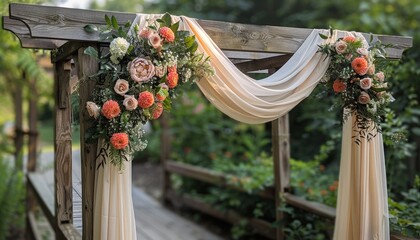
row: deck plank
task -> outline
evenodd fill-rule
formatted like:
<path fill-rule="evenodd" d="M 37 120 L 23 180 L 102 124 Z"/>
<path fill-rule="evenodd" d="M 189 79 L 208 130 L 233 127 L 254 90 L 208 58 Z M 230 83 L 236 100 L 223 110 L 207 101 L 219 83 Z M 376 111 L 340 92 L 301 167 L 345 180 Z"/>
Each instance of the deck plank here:
<path fill-rule="evenodd" d="M 222 240 L 222 239 L 195 223 L 178 215 L 162 206 L 162 204 L 147 194 L 140 188 L 133 186 L 132 192 L 136 223 L 137 238 L 143 240 Z M 82 196 L 80 175 L 81 171 L 80 164 L 80 155 L 79 151 L 73 151 L 73 172 L 72 176 L 73 188 L 73 225 L 80 234 L 82 234 Z M 52 168 L 38 172 L 37 174 L 45 183 L 44 187 L 52 192 L 54 188 L 54 173 Z M 41 157 L 42 161 L 53 159 L 50 156 L 45 158 Z M 51 193 L 50 196 L 54 197 Z"/>

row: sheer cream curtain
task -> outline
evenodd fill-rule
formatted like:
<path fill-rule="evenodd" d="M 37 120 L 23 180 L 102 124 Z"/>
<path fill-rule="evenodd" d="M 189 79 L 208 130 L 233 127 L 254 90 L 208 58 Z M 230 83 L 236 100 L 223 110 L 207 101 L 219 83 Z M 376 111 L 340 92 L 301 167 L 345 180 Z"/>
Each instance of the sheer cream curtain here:
<path fill-rule="evenodd" d="M 318 36 L 320 32 L 329 33 L 325 30 L 313 30 L 290 60 L 274 74 L 264 79 L 256 81 L 239 71 L 223 53 L 195 20 L 187 17 L 172 17 L 176 21 L 181 20 L 180 27 L 189 30 L 195 35 L 199 44 L 199 50 L 211 57 L 211 63 L 215 69 L 215 76 L 199 81 L 198 86 L 210 102 L 227 115 L 238 121 L 253 124 L 271 121 L 285 114 L 309 95 L 327 70 L 329 62 L 324 56 L 317 52 L 319 44 L 326 43 Z M 352 121 L 350 118 L 343 127 L 342 155 L 340 169 L 336 224 L 334 236 L 335 240 L 372 239 L 389 239 L 386 181 L 385 177 L 384 158 L 381 135 L 370 141 L 362 141 L 360 145 L 354 144 L 352 137 Z M 136 239 L 135 230 L 135 224 L 131 196 L 131 165 L 126 164 L 126 169 L 121 173 L 109 163 L 103 169 L 99 169 L 96 178 L 94 223 L 95 229 L 94 239 Z M 147 24 L 147 20 L 162 16 L 138 14 L 133 23 L 138 23 L 141 29 Z M 336 40 L 332 37 L 329 41 Z"/>

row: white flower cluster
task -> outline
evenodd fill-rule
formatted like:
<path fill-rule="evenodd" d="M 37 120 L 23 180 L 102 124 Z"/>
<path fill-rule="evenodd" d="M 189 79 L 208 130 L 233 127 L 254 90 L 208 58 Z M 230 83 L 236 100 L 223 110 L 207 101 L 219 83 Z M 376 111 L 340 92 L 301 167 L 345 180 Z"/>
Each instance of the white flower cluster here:
<path fill-rule="evenodd" d="M 114 64 L 118 64 L 119 63 L 119 59 L 123 57 L 127 52 L 128 49 L 130 45 L 127 41 L 126 39 L 119 37 L 117 38 L 115 38 L 110 44 L 110 51 L 111 55 L 110 59 Z"/>

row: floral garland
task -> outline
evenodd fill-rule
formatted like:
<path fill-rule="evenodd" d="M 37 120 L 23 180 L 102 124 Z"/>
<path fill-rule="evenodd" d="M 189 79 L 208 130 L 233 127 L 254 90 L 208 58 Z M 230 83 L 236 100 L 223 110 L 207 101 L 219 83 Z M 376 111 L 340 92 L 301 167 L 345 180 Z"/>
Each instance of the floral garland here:
<path fill-rule="evenodd" d="M 158 119 L 164 110 L 170 110 L 172 101 L 180 91 L 182 84 L 191 84 L 200 79 L 215 74 L 209 63 L 209 58 L 196 51 L 198 46 L 194 36 L 188 31 L 178 30 L 180 22 L 172 23 L 170 14 L 165 14 L 159 19 L 148 21 L 148 25 L 140 30 L 138 24 L 131 28 L 130 22 L 121 27 L 114 16 L 110 17 L 104 16 L 107 26 L 101 30 L 92 25 L 85 26 L 85 30 L 89 32 L 99 31 L 100 39 L 110 41 L 109 52 L 98 53 L 94 48 L 86 48 L 85 53 L 98 59 L 99 63 L 99 72 L 91 78 L 97 81 L 92 100 L 87 102 L 86 108 L 88 113 L 95 121 L 94 125 L 89 131 L 89 139 L 103 139 L 105 143 L 97 157 L 102 159 L 100 165 L 106 164 L 107 159 L 122 170 L 124 161 L 128 161 L 127 155 L 146 148 L 147 142 L 144 138 L 143 126 L 147 121 Z"/>
<path fill-rule="evenodd" d="M 352 114 L 356 113 L 356 118 L 354 127 L 358 133 L 355 137 L 356 143 L 360 143 L 360 138 L 366 138 L 369 140 L 376 136 L 376 133 L 381 131 L 380 123 L 389 103 L 395 100 L 388 91 L 388 86 L 385 80 L 385 75 L 383 71 L 385 67 L 385 46 L 378 42 L 372 43 L 371 46 L 366 46 L 362 38 L 351 36 L 346 36 L 332 43 L 319 46 L 319 51 L 330 58 L 330 63 L 322 82 L 328 95 L 334 95 L 338 97 L 338 102 L 332 107 L 337 108 L 344 112 L 343 122 Z M 323 39 L 327 39 L 327 36 L 320 34 Z"/>

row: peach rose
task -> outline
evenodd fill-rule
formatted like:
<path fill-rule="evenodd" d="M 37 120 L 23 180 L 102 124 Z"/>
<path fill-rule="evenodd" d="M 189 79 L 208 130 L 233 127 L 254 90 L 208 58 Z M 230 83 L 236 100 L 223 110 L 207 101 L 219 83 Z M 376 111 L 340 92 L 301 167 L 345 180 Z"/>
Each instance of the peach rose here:
<path fill-rule="evenodd" d="M 100 113 L 100 109 L 96 103 L 89 101 L 87 101 L 86 104 L 86 108 L 88 113 L 90 117 L 92 117 L 96 119 L 99 117 Z"/>
<path fill-rule="evenodd" d="M 359 83 L 361 88 L 365 90 L 367 90 L 371 88 L 372 84 L 372 79 L 370 78 L 364 78 L 360 80 Z"/>
<path fill-rule="evenodd" d="M 138 32 L 138 36 L 141 38 L 143 38 L 148 39 L 149 37 L 153 32 L 152 30 L 148 28 L 145 28 L 143 29 Z"/>
<path fill-rule="evenodd" d="M 135 95 L 125 95 L 124 98 L 123 104 L 128 111 L 131 111 L 136 109 L 138 105 L 137 99 L 133 96 Z"/>
<path fill-rule="evenodd" d="M 362 91 L 358 98 L 358 102 L 361 104 L 368 104 L 370 102 L 370 98 L 369 94 L 364 91 Z"/>
<path fill-rule="evenodd" d="M 346 49 L 347 51 L 347 43 L 345 41 L 339 40 L 339 41 L 335 43 L 335 49 L 338 54 L 341 54 L 345 53 Z"/>
<path fill-rule="evenodd" d="M 156 33 L 152 33 L 149 37 L 148 40 L 149 38 L 149 43 L 153 48 L 157 49 L 161 48 L 162 45 L 162 41 L 160 36 Z"/>
<path fill-rule="evenodd" d="M 367 74 L 369 75 L 373 75 L 375 72 L 375 65 L 373 64 L 371 64 L 368 69 Z"/>
<path fill-rule="evenodd" d="M 365 57 L 368 56 L 369 53 L 367 49 L 365 48 L 359 48 L 355 51 L 358 51 L 356 52 L 360 54 L 360 55 Z"/>
<path fill-rule="evenodd" d="M 123 79 L 118 79 L 116 82 L 115 86 L 114 87 L 114 91 L 118 94 L 122 96 L 124 96 L 124 94 L 128 92 L 129 88 L 129 84 L 128 81 L 127 81 Z"/>
<path fill-rule="evenodd" d="M 383 82 L 385 77 L 384 73 L 381 71 L 375 74 L 376 79 L 380 82 Z"/>
<path fill-rule="evenodd" d="M 143 58 L 135 58 L 135 59 L 130 62 L 129 62 L 127 67 L 131 77 L 135 82 L 148 82 L 154 76 L 155 72 L 155 68 L 151 61 Z"/>

